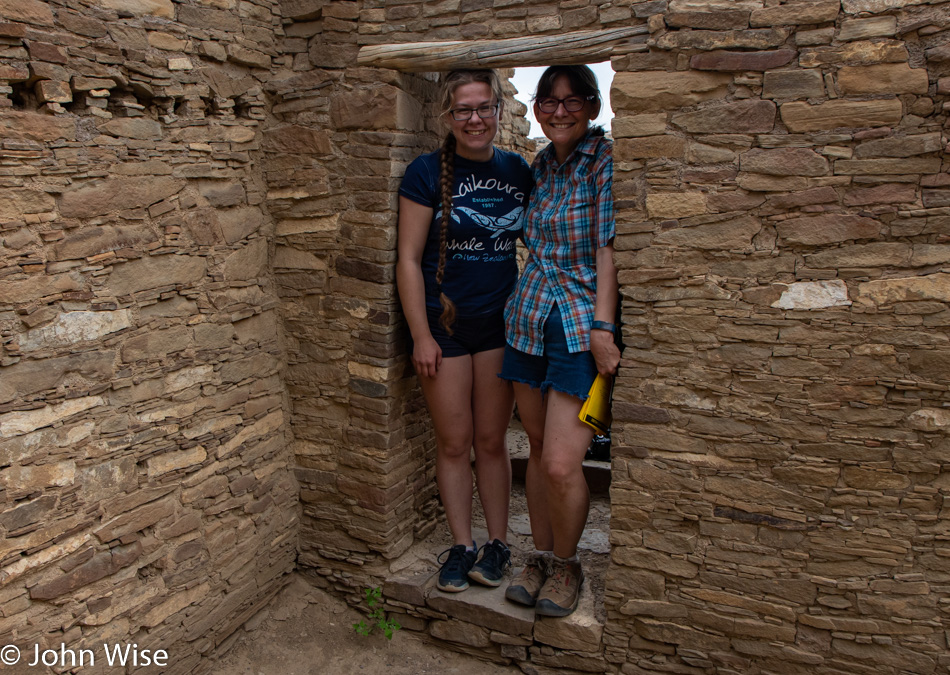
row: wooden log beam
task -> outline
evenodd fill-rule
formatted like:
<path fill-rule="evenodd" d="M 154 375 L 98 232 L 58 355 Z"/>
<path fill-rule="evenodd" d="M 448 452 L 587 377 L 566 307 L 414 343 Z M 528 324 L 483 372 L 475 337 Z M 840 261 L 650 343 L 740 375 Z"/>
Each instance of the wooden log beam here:
<path fill-rule="evenodd" d="M 622 54 L 631 51 L 629 44 L 624 43 L 631 38 L 649 33 L 646 25 L 594 31 L 581 31 L 563 34 L 492 40 L 408 43 L 364 46 L 359 50 L 357 65 L 395 69 L 406 72 L 445 71 L 460 68 L 491 68 L 590 63 L 609 59 L 616 47 L 622 48 Z"/>

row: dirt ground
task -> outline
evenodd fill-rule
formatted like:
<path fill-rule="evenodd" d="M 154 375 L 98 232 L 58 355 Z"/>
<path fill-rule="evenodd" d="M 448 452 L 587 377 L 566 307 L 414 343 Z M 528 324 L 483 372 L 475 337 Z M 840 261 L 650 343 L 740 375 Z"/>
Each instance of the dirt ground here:
<path fill-rule="evenodd" d="M 313 586 L 296 574 L 291 583 L 269 606 L 246 625 L 247 632 L 239 636 L 234 645 L 211 669 L 212 675 L 320 675 L 327 674 L 404 675 L 431 674 L 462 675 L 490 675 L 496 673 L 522 673 L 516 666 L 501 666 L 448 650 L 425 641 L 417 634 L 408 630 L 397 631 L 390 642 L 379 632 L 366 637 L 356 634 L 352 625 L 364 616 L 337 598 Z M 595 597 L 595 611 L 603 621 L 603 588 L 609 553 L 609 501 L 605 495 L 593 495 L 588 523 L 579 548 L 589 588 Z M 515 566 L 520 565 L 525 551 L 532 547 L 523 483 L 515 481 L 512 491 L 509 525 L 509 540 Z M 414 546 L 412 555 L 430 563 L 433 570 L 437 569 L 436 557 L 452 543 L 443 518 L 426 540 Z M 508 438 L 512 457 L 527 456 L 527 441 L 516 421 Z M 473 525 L 479 545 L 483 543 L 485 526 L 482 512 L 477 500 L 473 512 Z"/>
<path fill-rule="evenodd" d="M 210 669 L 211 675 L 322 675 L 326 674 L 405 675 L 430 674 L 459 675 L 482 675 L 522 673 L 516 666 L 501 666 L 448 650 L 425 641 L 413 631 L 399 629 L 390 642 L 379 632 L 366 637 L 356 634 L 352 626 L 364 616 L 338 598 L 314 587 L 301 576 L 295 575 L 292 581 L 263 612 L 251 620 L 232 648 Z M 602 615 L 603 580 L 608 555 L 582 548 L 581 555 L 590 586 L 598 600 L 598 613 Z M 594 499 L 586 538 L 601 539 L 599 532 L 606 534 L 609 506 L 604 499 Z M 521 555 L 516 547 L 527 543 L 527 514 L 513 510 L 512 543 L 516 564 Z M 432 560 L 446 546 L 447 535 L 439 530 L 429 538 Z M 523 506 L 523 487 L 515 485 L 512 507 Z M 520 526 L 518 516 L 523 516 L 524 528 Z"/>
<path fill-rule="evenodd" d="M 214 675 L 415 675 L 419 674 L 482 675 L 522 673 L 518 668 L 501 666 L 447 650 L 424 641 L 410 630 L 398 630 L 390 642 L 379 632 L 366 637 L 356 634 L 352 626 L 364 616 L 337 598 L 311 586 L 302 576 L 296 576 L 264 613 L 252 620 L 250 628 L 220 660 L 214 663 L 210 671 Z"/>

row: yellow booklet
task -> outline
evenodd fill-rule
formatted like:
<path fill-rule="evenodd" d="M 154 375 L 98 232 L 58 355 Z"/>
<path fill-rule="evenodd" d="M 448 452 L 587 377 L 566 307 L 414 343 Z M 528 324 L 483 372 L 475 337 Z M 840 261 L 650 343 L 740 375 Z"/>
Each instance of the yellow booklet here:
<path fill-rule="evenodd" d="M 613 377 L 609 375 L 598 374 L 588 393 L 588 397 L 584 402 L 579 415 L 580 420 L 602 434 L 609 429 L 611 421 L 611 399 L 613 384 Z"/>

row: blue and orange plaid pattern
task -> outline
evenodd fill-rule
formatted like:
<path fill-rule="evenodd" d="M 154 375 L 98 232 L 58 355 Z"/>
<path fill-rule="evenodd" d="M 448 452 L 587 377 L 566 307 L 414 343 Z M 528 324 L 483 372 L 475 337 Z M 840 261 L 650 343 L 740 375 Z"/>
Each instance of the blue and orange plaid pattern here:
<path fill-rule="evenodd" d="M 616 232 L 612 192 L 612 142 L 593 131 L 585 137 L 561 166 L 557 165 L 553 146 L 549 145 L 539 153 L 534 163 L 535 187 L 530 200 L 524 234 L 528 255 L 524 270 L 514 293 L 508 299 L 505 310 L 507 343 L 515 349 L 533 355 L 543 355 L 543 326 L 554 303 L 558 305 L 562 316 L 569 353 L 589 351 L 590 324 L 593 319 L 596 294 L 596 250 L 612 242 Z"/>

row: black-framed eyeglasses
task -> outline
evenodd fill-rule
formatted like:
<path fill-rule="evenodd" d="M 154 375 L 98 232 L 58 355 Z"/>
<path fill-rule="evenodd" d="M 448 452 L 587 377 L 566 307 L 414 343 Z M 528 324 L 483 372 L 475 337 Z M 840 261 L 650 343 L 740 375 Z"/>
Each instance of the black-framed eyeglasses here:
<path fill-rule="evenodd" d="M 460 108 L 452 109 L 448 111 L 455 121 L 466 121 L 471 119 L 473 113 L 477 113 L 478 117 L 483 119 L 492 118 L 497 115 L 499 108 L 499 104 L 484 105 L 474 108 Z"/>
<path fill-rule="evenodd" d="M 584 97 L 572 96 L 564 99 L 553 98 L 551 97 L 540 98 L 536 100 L 539 109 L 545 113 L 554 113 L 557 109 L 559 105 L 563 104 L 567 112 L 575 112 L 580 111 L 587 102 L 597 98 L 593 96 Z"/>

